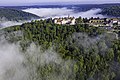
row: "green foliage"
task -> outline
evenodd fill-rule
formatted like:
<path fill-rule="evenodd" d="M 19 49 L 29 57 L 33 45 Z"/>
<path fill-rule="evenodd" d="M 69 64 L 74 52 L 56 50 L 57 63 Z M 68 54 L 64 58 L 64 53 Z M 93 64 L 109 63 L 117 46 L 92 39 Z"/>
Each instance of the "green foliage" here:
<path fill-rule="evenodd" d="M 86 24 L 67 25 L 58 25 L 53 23 L 51 19 L 47 19 L 49 20 L 42 20 L 29 23 L 26 23 L 20 26 L 14 26 L 3 30 L 8 33 L 5 34 L 8 34 L 14 31 L 22 31 L 23 33 L 23 34 L 19 39 L 15 39 L 18 37 L 14 37 L 14 35 L 10 36 L 13 37 L 9 39 L 10 43 L 12 40 L 12 42 L 21 41 L 21 46 L 23 51 L 27 50 L 26 49 L 30 44 L 32 42 L 36 43 L 36 45 L 41 45 L 42 49 L 45 50 L 51 47 L 55 46 L 54 48 L 59 55 L 65 60 L 74 60 L 75 62 L 75 64 L 73 66 L 73 72 L 75 72 L 75 80 L 85 80 L 89 79 L 98 80 L 112 80 L 117 76 L 115 75 L 120 75 L 110 68 L 112 67 L 111 66 L 112 62 L 116 61 L 120 63 L 120 40 L 117 40 L 113 42 L 113 46 L 111 47 L 106 51 L 104 56 L 99 53 L 97 53 L 96 48 L 94 49 L 83 49 L 83 48 L 76 45 L 74 39 L 73 41 L 69 40 L 72 34 L 76 32 L 83 32 L 87 34 L 92 37 L 94 37 L 101 34 L 102 33 L 106 32 L 105 31 L 95 27 L 90 26 Z M 52 65 L 47 65 L 42 68 L 38 68 L 38 73 L 44 77 L 41 79 L 45 79 L 46 75 L 47 75 L 49 79 L 49 76 L 53 71 L 56 71 L 53 73 L 60 73 L 60 68 L 56 67 L 57 68 L 53 68 Z M 106 44 L 102 42 L 100 47 L 103 47 Z M 67 64 L 66 68 L 69 72 L 70 69 L 68 65 Z M 103 43 L 104 45 L 102 45 Z"/>
<path fill-rule="evenodd" d="M 104 15 L 112 16 L 119 17 L 120 17 L 120 5 L 112 5 L 114 6 L 110 6 L 104 7 L 101 13 Z"/>
<path fill-rule="evenodd" d="M 41 18 L 40 17 L 30 13 L 24 12 L 20 10 L 11 9 L 5 8 L 0 8 L 0 22 L 2 20 L 3 21 L 7 21 L 5 20 L 12 21 L 19 21 L 22 20 L 20 21 L 25 20 L 37 19 Z"/>

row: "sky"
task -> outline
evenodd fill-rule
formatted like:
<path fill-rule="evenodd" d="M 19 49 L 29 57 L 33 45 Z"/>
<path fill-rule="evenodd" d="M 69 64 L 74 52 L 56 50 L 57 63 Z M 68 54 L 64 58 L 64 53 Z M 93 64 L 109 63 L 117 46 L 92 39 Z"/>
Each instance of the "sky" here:
<path fill-rule="evenodd" d="M 10 6 L 15 5 L 29 5 L 36 4 L 40 4 L 45 3 L 43 4 L 48 4 L 51 3 L 49 4 L 56 3 L 67 3 L 71 4 L 69 3 L 75 4 L 73 3 L 77 4 L 75 3 L 80 4 L 97 4 L 110 3 L 120 3 L 120 0 L 0 0 L 0 6 L 7 6 L 12 5 Z"/>

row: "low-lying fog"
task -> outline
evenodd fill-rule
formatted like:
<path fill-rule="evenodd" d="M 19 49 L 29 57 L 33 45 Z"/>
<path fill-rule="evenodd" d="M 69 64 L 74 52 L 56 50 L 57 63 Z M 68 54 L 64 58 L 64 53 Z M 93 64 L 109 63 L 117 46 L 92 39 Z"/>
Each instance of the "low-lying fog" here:
<path fill-rule="evenodd" d="M 2 21 L 4 22 L 0 22 L 0 28 L 4 28 L 9 26 L 20 25 L 24 22 L 22 20 L 22 22 L 10 21 Z"/>
<path fill-rule="evenodd" d="M 23 11 L 31 13 L 37 15 L 41 17 L 48 18 L 53 17 L 51 18 L 58 17 L 67 17 L 68 15 L 76 17 L 79 17 L 80 16 L 84 18 L 96 17 L 100 17 L 101 18 L 106 17 L 106 16 L 99 14 L 97 14 L 103 10 L 99 9 L 93 9 L 83 12 L 76 12 L 72 9 L 62 8 L 27 8 L 29 9 L 24 9 Z M 17 25 L 20 25 L 26 21 L 17 22 L 13 21 L 3 21 L 5 22 L 0 22 L 0 27 L 5 27 Z"/>
<path fill-rule="evenodd" d="M 7 41 L 4 37 L 4 34 L 3 37 L 0 37 L 0 80 L 75 80 L 75 75 L 76 73 L 72 70 L 74 69 L 73 66 L 75 63 L 75 61 L 73 60 L 66 60 L 62 59 L 62 57 L 55 51 L 53 47 L 52 47 L 45 51 L 42 51 L 41 46 L 38 46 L 33 43 L 28 47 L 26 51 L 21 51 L 21 48 L 19 42 L 15 44 L 15 43 L 12 44 Z M 115 35 L 117 34 L 110 33 L 112 34 L 105 33 L 107 34 L 98 35 L 97 37 L 93 38 L 84 33 L 73 33 L 70 38 L 67 39 L 71 42 L 72 42 L 74 38 L 75 42 L 74 45 L 76 45 L 76 47 L 81 47 L 81 46 L 88 51 L 88 46 L 90 50 L 91 50 L 95 48 L 96 50 L 96 54 L 100 53 L 103 55 L 106 53 L 104 52 L 108 50 L 110 45 L 111 45 L 111 41 L 115 39 L 116 38 Z M 52 66 L 47 68 L 47 69 L 51 69 L 52 71 L 50 74 L 42 75 L 42 72 L 44 72 L 44 70 L 47 72 L 44 67 L 46 66 L 50 66 L 50 65 Z M 99 45 L 96 44 L 100 43 L 99 44 Z"/>
<path fill-rule="evenodd" d="M 69 16 L 79 17 L 80 16 L 84 18 L 96 17 L 100 17 L 101 18 L 106 17 L 100 14 L 97 14 L 103 10 L 99 9 L 93 9 L 83 12 L 76 12 L 72 9 L 62 8 L 30 8 L 28 9 L 23 10 L 23 11 L 38 15 L 38 16 L 43 17 L 59 17 L 66 16 L 71 15 Z"/>
<path fill-rule="evenodd" d="M 44 52 L 43 53 L 40 49 L 40 45 L 38 48 L 33 42 L 28 48 L 26 52 L 21 52 L 19 43 L 15 44 L 11 44 L 6 41 L 0 41 L 0 47 L 1 45 L 0 52 L 0 80 L 43 80 L 43 77 L 46 76 L 45 77 L 44 80 L 65 80 L 65 77 L 67 80 L 71 80 L 69 78 L 70 75 L 72 75 L 74 79 L 75 76 L 73 75 L 76 73 L 72 72 L 72 68 L 74 63 L 74 61 L 66 60 L 68 61 L 63 60 L 52 48 L 49 49 Z M 60 71 L 59 75 L 56 71 L 54 71 L 48 76 L 44 75 L 44 76 L 42 76 L 41 72 L 40 74 L 40 70 L 38 72 L 38 68 L 39 69 L 44 69 L 44 66 L 49 66 L 47 65 L 51 64 L 53 68 L 51 69 L 55 69 L 59 66 Z M 70 69 L 68 72 L 68 68 Z"/>

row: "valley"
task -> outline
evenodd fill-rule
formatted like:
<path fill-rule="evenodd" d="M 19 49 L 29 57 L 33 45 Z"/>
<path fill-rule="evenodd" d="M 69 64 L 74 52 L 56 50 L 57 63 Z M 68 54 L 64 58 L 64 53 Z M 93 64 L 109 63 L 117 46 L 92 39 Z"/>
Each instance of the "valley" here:
<path fill-rule="evenodd" d="M 1 6 L 0 11 L 0 26 L 3 28 L 0 28 L 0 80 L 119 80 L 120 78 L 120 21 L 120 16 L 119 10 L 120 4 L 85 4 L 83 5 L 47 5 L 25 6 Z M 9 22 L 9 25 L 3 22 Z"/>

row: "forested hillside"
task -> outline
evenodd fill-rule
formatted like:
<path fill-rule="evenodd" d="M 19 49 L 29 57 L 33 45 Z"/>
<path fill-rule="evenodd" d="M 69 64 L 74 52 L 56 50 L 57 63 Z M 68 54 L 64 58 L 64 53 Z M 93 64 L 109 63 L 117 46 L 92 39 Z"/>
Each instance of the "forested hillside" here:
<path fill-rule="evenodd" d="M 99 9 L 97 8 L 101 9 L 102 12 L 98 13 L 101 14 L 112 17 L 120 17 L 120 4 L 119 3 L 117 4 L 118 3 L 112 4 L 113 3 L 109 4 L 90 4 L 86 5 L 88 4 L 82 5 L 74 5 L 75 9 L 74 10 L 78 12 L 87 11 L 92 9 L 96 9 L 94 8 Z M 71 7 L 69 6 L 70 9 L 72 6 L 71 4 Z"/>
<path fill-rule="evenodd" d="M 35 19 L 39 19 L 40 17 L 30 13 L 24 12 L 20 10 L 13 9 L 5 8 L 0 8 L 0 21 L 14 21 L 27 20 Z"/>
<path fill-rule="evenodd" d="M 29 80 L 56 80 L 54 79 L 63 80 L 119 80 L 120 70 L 120 40 L 117 40 L 115 36 L 117 34 L 113 33 L 107 33 L 105 30 L 97 28 L 92 26 L 88 26 L 87 24 L 78 24 L 71 26 L 73 25 L 57 25 L 52 22 L 52 19 L 47 19 L 49 20 L 44 20 L 32 22 L 30 23 L 26 23 L 20 26 L 15 26 L 3 29 L 1 32 L 1 36 L 3 33 L 6 39 L 8 42 L 13 43 L 19 42 L 21 46 L 21 50 L 25 53 L 28 47 L 29 47 L 31 43 L 35 43 L 37 46 L 41 46 L 43 52 L 52 47 L 55 51 L 63 60 L 68 61 L 72 61 L 69 63 L 63 63 L 59 64 L 55 62 L 54 61 L 49 63 L 42 66 L 40 66 L 41 64 L 37 66 L 36 66 L 37 70 L 33 75 L 38 74 Z M 36 65 L 38 65 L 33 63 L 36 59 L 39 63 L 40 58 L 34 59 L 34 57 L 32 62 L 29 63 Z M 41 53 L 35 53 L 35 52 L 32 54 L 37 54 L 41 55 Z M 31 61 L 32 57 L 27 59 Z M 19 33 L 19 35 L 16 36 L 16 33 Z M 48 54 L 50 53 L 49 51 Z"/>
<path fill-rule="evenodd" d="M 115 17 L 120 17 L 120 5 L 111 5 L 113 6 L 110 5 L 108 6 L 103 7 L 102 12 L 100 12 L 104 15 Z"/>

